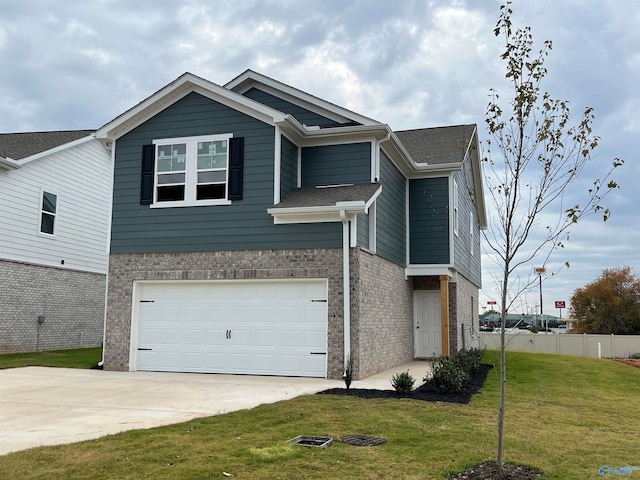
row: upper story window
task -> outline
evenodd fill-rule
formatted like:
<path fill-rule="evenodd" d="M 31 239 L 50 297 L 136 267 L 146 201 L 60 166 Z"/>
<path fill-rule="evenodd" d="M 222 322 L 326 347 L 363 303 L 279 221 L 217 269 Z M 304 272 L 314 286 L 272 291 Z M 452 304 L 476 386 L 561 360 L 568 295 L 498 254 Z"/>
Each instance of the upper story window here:
<path fill-rule="evenodd" d="M 57 204 L 57 195 L 43 190 L 42 195 L 40 218 L 40 233 L 50 235 L 54 235 L 56 226 Z"/>
<path fill-rule="evenodd" d="M 229 159 L 231 134 L 163 139 L 154 141 L 155 156 L 153 206 L 159 207 L 166 206 L 214 205 L 230 203 L 228 187 L 229 183 Z"/>

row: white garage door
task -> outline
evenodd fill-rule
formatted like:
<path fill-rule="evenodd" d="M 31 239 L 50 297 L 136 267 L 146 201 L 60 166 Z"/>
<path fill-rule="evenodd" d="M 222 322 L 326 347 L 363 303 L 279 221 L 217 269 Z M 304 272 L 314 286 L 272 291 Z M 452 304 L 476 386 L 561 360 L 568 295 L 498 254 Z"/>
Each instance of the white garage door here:
<path fill-rule="evenodd" d="M 327 361 L 327 280 L 287 281 L 146 282 L 138 284 L 138 301 L 137 336 L 133 340 L 136 370 L 322 377 L 326 377 Z"/>

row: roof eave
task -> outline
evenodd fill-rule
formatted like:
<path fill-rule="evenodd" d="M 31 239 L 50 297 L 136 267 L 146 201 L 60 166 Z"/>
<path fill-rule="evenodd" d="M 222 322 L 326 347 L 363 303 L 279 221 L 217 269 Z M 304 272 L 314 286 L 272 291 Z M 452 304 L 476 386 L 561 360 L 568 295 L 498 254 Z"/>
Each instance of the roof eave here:
<path fill-rule="evenodd" d="M 337 222 L 342 221 L 342 215 L 352 216 L 369 213 L 369 209 L 373 203 L 382 192 L 382 184 L 367 200 L 346 201 L 337 202 L 333 205 L 283 208 L 278 206 L 267 209 L 267 213 L 271 215 L 274 219 L 274 224 L 314 223 Z"/>
<path fill-rule="evenodd" d="M 25 157 L 20 160 L 20 165 L 24 165 L 31 162 L 50 155 L 66 150 L 93 140 L 95 139 L 95 134 L 91 134 L 73 141 L 62 144 L 50 149 L 42 151 L 32 155 Z"/>
<path fill-rule="evenodd" d="M 479 144 L 476 127 L 472 136 L 469 147 L 469 150 L 474 179 L 474 188 L 476 196 L 476 203 L 479 226 L 481 230 L 486 230 L 488 226 L 488 219 L 486 209 L 483 180 L 483 174 L 481 166 L 481 162 L 479 148 Z M 471 149 L 471 147 L 475 142 L 475 148 Z"/>
<path fill-rule="evenodd" d="M 0 171 L 5 171 L 18 169 L 22 166 L 20 164 L 14 160 L 8 157 L 0 157 Z"/>
<path fill-rule="evenodd" d="M 372 126 L 364 125 L 340 126 L 325 128 L 310 128 L 300 123 L 291 115 L 287 115 L 282 121 L 276 122 L 283 132 L 289 135 L 294 140 L 304 147 L 344 141 L 354 141 L 361 140 L 363 141 L 382 140 L 386 138 L 391 130 L 388 126 L 383 124 L 371 125 Z"/>

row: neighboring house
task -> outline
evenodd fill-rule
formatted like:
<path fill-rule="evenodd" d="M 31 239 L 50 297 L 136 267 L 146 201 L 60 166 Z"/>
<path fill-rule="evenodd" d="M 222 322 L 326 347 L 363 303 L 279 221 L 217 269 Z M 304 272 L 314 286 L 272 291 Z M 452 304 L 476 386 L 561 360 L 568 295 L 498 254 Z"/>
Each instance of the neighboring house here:
<path fill-rule="evenodd" d="M 99 346 L 103 339 L 106 276 L 108 260 L 108 232 L 111 192 L 111 164 L 110 155 L 103 143 L 95 139 L 93 130 L 0 134 L 0 353 L 6 353 Z"/>
<path fill-rule="evenodd" d="M 475 125 L 394 132 L 386 125 L 249 70 L 222 87 L 188 72 L 96 131 L 97 138 L 114 144 L 115 171 L 104 357 L 106 369 L 258 374 L 341 378 L 349 354 L 354 360 L 354 378 L 362 378 L 420 357 L 430 357 L 462 348 L 463 324 L 478 324 L 478 290 L 481 283 L 479 230 L 486 222 Z"/>

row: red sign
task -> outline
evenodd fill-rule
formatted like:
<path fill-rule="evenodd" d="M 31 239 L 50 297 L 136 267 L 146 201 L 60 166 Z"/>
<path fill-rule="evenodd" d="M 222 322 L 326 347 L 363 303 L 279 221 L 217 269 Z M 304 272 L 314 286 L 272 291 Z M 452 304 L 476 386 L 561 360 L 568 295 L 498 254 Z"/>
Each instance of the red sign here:
<path fill-rule="evenodd" d="M 566 306 L 565 301 L 555 301 L 555 308 L 561 309 L 562 308 L 566 308 Z"/>
<path fill-rule="evenodd" d="M 490 305 L 495 305 L 498 303 L 495 301 L 487 301 L 487 304 Z"/>

